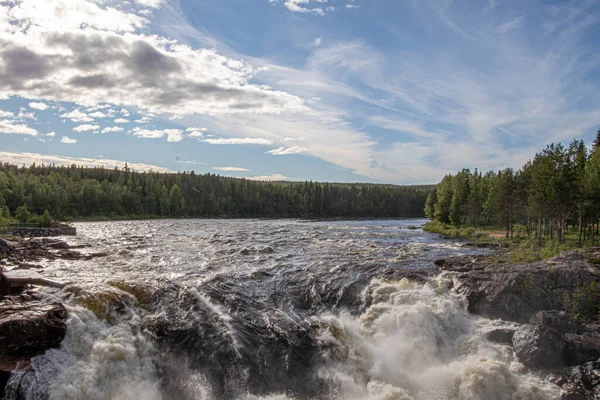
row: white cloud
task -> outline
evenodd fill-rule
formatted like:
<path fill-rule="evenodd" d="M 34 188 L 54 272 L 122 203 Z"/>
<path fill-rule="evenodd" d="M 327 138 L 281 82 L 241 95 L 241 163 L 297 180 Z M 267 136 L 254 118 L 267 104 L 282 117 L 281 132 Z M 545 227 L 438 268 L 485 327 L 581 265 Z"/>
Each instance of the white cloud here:
<path fill-rule="evenodd" d="M 207 128 L 201 128 L 191 127 L 186 129 L 186 132 L 188 132 L 188 136 L 194 138 L 202 138 L 204 134 L 207 130 Z"/>
<path fill-rule="evenodd" d="M 70 157 L 54 155 L 44 155 L 36 153 L 22 153 L 0 152 L 0 159 L 13 164 L 20 165 L 30 165 L 34 163 L 50 165 L 54 164 L 68 166 L 75 164 L 80 166 L 95 167 L 104 167 L 110 169 L 116 168 L 122 169 L 126 162 L 117 160 L 105 159 L 83 158 Z M 154 165 L 127 161 L 128 167 L 136 171 L 174 172 L 169 169 Z"/>
<path fill-rule="evenodd" d="M 314 40 L 313 45 L 318 47 L 319 46 L 321 45 L 322 41 L 322 37 L 319 37 Z"/>
<path fill-rule="evenodd" d="M 73 131 L 80 132 L 91 131 L 95 131 L 100 129 L 100 126 L 98 125 L 84 124 L 73 128 Z"/>
<path fill-rule="evenodd" d="M 287 148 L 281 147 L 267 151 L 265 154 L 280 155 L 284 155 L 299 154 L 307 151 L 308 149 L 304 147 L 296 146 L 292 146 L 294 147 Z"/>
<path fill-rule="evenodd" d="M 247 179 L 259 181 L 280 181 L 288 179 L 286 176 L 279 174 L 272 174 L 268 175 L 264 175 L 249 177 L 245 179 Z"/>
<path fill-rule="evenodd" d="M 116 127 L 107 127 L 101 130 L 103 131 L 100 132 L 104 133 L 115 132 L 123 132 L 124 130 L 124 128 L 115 126 Z"/>
<path fill-rule="evenodd" d="M 120 112 L 124 117 L 128 117 L 130 115 L 129 111 L 125 109 L 121 109 Z"/>
<path fill-rule="evenodd" d="M 183 115 L 196 114 L 275 113 L 301 111 L 306 108 L 301 98 L 281 91 L 267 89 L 251 82 L 255 75 L 265 71 L 241 61 L 228 58 L 211 49 L 195 49 L 164 37 L 138 33 L 147 31 L 149 21 L 145 18 L 110 7 L 103 1 L 95 3 L 84 0 L 55 0 L 51 1 L 24 0 L 17 2 L 4 2 L 0 9 L 0 13 L 7 16 L 0 26 L 2 45 L 0 56 L 4 62 L 0 67 L 0 97 L 18 95 L 27 98 L 71 102 L 88 107 L 101 103 L 109 103 L 125 107 L 137 107 L 142 110 Z M 153 0 L 143 0 L 157 6 L 160 2 Z M 22 68 L 32 64 L 36 68 Z"/>
<path fill-rule="evenodd" d="M 68 144 L 73 144 L 77 143 L 77 141 L 76 139 L 72 139 L 66 136 L 63 136 L 60 141 L 61 143 Z"/>
<path fill-rule="evenodd" d="M 241 145 L 248 144 L 267 145 L 271 145 L 273 142 L 270 140 L 262 138 L 253 138 L 248 137 L 244 138 L 230 138 L 208 139 L 204 139 L 203 142 L 216 145 Z"/>
<path fill-rule="evenodd" d="M 79 109 L 74 109 L 73 111 L 66 113 L 60 115 L 60 117 L 65 118 L 67 118 L 74 122 L 90 122 L 94 119 L 90 117 Z"/>
<path fill-rule="evenodd" d="M 31 128 L 26 125 L 22 124 L 17 124 L 11 121 L 4 120 L 0 120 L 0 134 L 19 134 L 35 136 L 39 133 L 35 129 Z"/>
<path fill-rule="evenodd" d="M 240 171 L 250 171 L 249 169 L 238 167 L 213 167 L 213 170 L 223 171 L 227 172 Z"/>
<path fill-rule="evenodd" d="M 97 111 L 90 113 L 89 116 L 95 118 L 106 118 L 107 116 L 107 115 L 100 111 Z"/>
<path fill-rule="evenodd" d="M 140 123 L 145 124 L 150 122 L 153 120 L 150 117 L 146 116 L 145 116 L 140 119 L 134 121 L 137 123 Z"/>
<path fill-rule="evenodd" d="M 54 132 L 50 132 L 45 135 L 49 137 L 53 137 L 57 134 Z"/>
<path fill-rule="evenodd" d="M 164 0 L 134 0 L 135 2 L 144 6 L 155 8 L 159 8 L 162 4 Z"/>
<path fill-rule="evenodd" d="M 186 132 L 192 132 L 197 131 L 206 132 L 207 130 L 207 128 L 188 127 L 186 130 Z"/>
<path fill-rule="evenodd" d="M 114 123 L 121 124 L 129 123 L 130 121 L 128 119 L 122 118 L 118 118 L 114 120 Z"/>
<path fill-rule="evenodd" d="M 183 164 L 200 165 L 206 165 L 206 164 L 201 162 L 189 160 L 177 160 L 176 163 Z"/>
<path fill-rule="evenodd" d="M 42 102 L 30 102 L 29 105 L 30 108 L 36 109 L 42 111 L 46 110 L 49 108 L 48 105 Z"/>
<path fill-rule="evenodd" d="M 345 7 L 347 9 L 356 9 L 360 8 L 360 5 L 346 4 Z"/>
<path fill-rule="evenodd" d="M 8 111 L 0 110 L 0 118 L 10 118 L 14 117 L 14 113 Z"/>
<path fill-rule="evenodd" d="M 306 13 L 312 13 L 323 16 L 325 14 L 322 8 L 318 7 L 312 8 L 305 7 L 304 5 L 308 5 L 312 0 L 285 0 L 284 6 L 288 9 L 293 12 Z M 322 1 L 316 1 L 320 3 Z"/>
<path fill-rule="evenodd" d="M 183 139 L 182 130 L 178 129 L 151 130 L 150 130 L 137 127 L 132 130 L 133 135 L 137 137 L 154 139 L 161 138 L 166 135 L 168 142 L 178 142 Z"/>
<path fill-rule="evenodd" d="M 37 120 L 37 119 L 34 112 L 27 112 L 27 110 L 25 108 L 21 107 L 18 115 L 17 116 L 18 118 L 23 119 L 28 119 Z"/>

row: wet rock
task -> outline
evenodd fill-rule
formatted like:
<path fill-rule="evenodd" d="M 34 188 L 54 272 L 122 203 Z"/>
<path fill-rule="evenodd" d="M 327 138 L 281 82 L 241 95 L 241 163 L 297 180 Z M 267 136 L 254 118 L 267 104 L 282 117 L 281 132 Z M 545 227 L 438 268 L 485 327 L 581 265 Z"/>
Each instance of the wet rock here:
<path fill-rule="evenodd" d="M 25 357 L 38 354 L 50 348 L 58 347 L 66 334 L 66 326 L 67 312 L 64 306 L 58 303 L 50 304 L 45 304 L 36 301 L 24 302 L 9 299 L 0 303 L 0 355 Z"/>
<path fill-rule="evenodd" d="M 546 327 L 539 325 L 524 324 L 516 330 L 512 339 L 514 350 L 517 357 L 526 367 L 533 368 L 545 368 L 549 369 L 566 367 L 566 343 L 563 337 L 560 333 Z"/>
<path fill-rule="evenodd" d="M 53 249 L 69 249 L 70 247 L 71 246 L 67 243 L 63 241 L 55 241 L 57 242 L 48 243 L 47 246 Z"/>
<path fill-rule="evenodd" d="M 259 249 L 259 253 L 264 254 L 271 254 L 275 253 L 275 251 L 272 247 L 268 246 L 264 248 L 260 250 Z"/>
<path fill-rule="evenodd" d="M 64 288 L 65 296 L 79 305 L 88 309 L 94 313 L 98 318 L 103 319 L 110 323 L 114 322 L 114 317 L 118 315 L 126 315 L 137 302 L 137 300 L 134 296 L 115 287 L 108 286 L 96 287 L 83 287 L 75 285 L 69 285 Z"/>
<path fill-rule="evenodd" d="M 485 334 L 486 339 L 490 341 L 502 344 L 512 344 L 513 337 L 517 327 L 499 327 L 490 330 L 487 332 Z"/>

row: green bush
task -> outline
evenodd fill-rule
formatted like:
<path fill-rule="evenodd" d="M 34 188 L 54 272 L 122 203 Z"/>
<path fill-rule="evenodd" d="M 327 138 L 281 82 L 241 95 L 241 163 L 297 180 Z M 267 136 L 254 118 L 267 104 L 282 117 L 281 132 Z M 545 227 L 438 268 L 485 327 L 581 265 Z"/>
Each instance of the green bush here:
<path fill-rule="evenodd" d="M 31 214 L 28 209 L 26 205 L 22 205 L 16 209 L 15 216 L 16 219 L 21 222 L 28 222 L 31 218 Z"/>

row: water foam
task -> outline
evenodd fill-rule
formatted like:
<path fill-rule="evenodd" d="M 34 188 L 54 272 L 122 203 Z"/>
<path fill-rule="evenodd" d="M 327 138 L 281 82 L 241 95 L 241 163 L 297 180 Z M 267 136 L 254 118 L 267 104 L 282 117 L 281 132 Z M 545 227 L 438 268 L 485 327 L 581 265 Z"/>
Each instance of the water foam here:
<path fill-rule="evenodd" d="M 68 307 L 69 315 L 67 327 L 67 334 L 59 349 L 52 349 L 32 360 L 33 373 L 16 374 L 12 376 L 7 388 L 7 399 L 16 398 L 36 399 L 41 398 L 59 399 L 120 400 L 139 398 L 147 400 L 159 400 L 163 397 L 160 392 L 159 381 L 154 361 L 157 359 L 157 351 L 150 341 L 140 332 L 137 317 L 111 325 L 99 319 L 89 310 L 79 307 Z"/>
<path fill-rule="evenodd" d="M 329 350 L 328 365 L 319 371 L 321 377 L 331 382 L 331 386 L 337 388 L 332 398 L 361 400 L 394 399 L 524 399 L 535 400 L 560 398 L 557 387 L 533 375 L 524 374 L 522 365 L 515 361 L 510 347 L 489 342 L 484 338 L 483 331 L 492 322 L 471 315 L 466 311 L 463 299 L 448 292 L 444 280 L 440 278 L 427 284 L 417 284 L 407 280 L 395 281 L 375 280 L 365 291 L 365 310 L 358 318 L 345 313 L 339 316 L 326 316 L 322 318 L 329 325 L 320 338 Z"/>

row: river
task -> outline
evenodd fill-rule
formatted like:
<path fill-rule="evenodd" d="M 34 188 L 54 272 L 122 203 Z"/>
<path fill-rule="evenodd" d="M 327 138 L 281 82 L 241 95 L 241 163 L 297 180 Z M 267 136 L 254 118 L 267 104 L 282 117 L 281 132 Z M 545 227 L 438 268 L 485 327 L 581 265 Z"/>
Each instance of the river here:
<path fill-rule="evenodd" d="M 64 238 L 82 252 L 106 254 L 91 260 L 57 260 L 46 263 L 43 274 L 48 278 L 73 283 L 62 289 L 44 289 L 45 297 L 66 303 L 69 313 L 67 336 L 60 347 L 33 359 L 34 371 L 14 374 L 7 388 L 9 400 L 19 392 L 29 399 L 196 399 L 329 399 L 333 400 L 468 399 L 554 399 L 560 394 L 556 387 L 529 373 L 514 358 L 511 347 L 487 341 L 484 333 L 503 321 L 492 321 L 468 314 L 463 298 L 451 293 L 443 276 L 426 278 L 437 258 L 481 252 L 416 228 L 426 220 L 397 220 L 314 222 L 287 220 L 172 220 L 77 223 L 78 236 Z"/>

